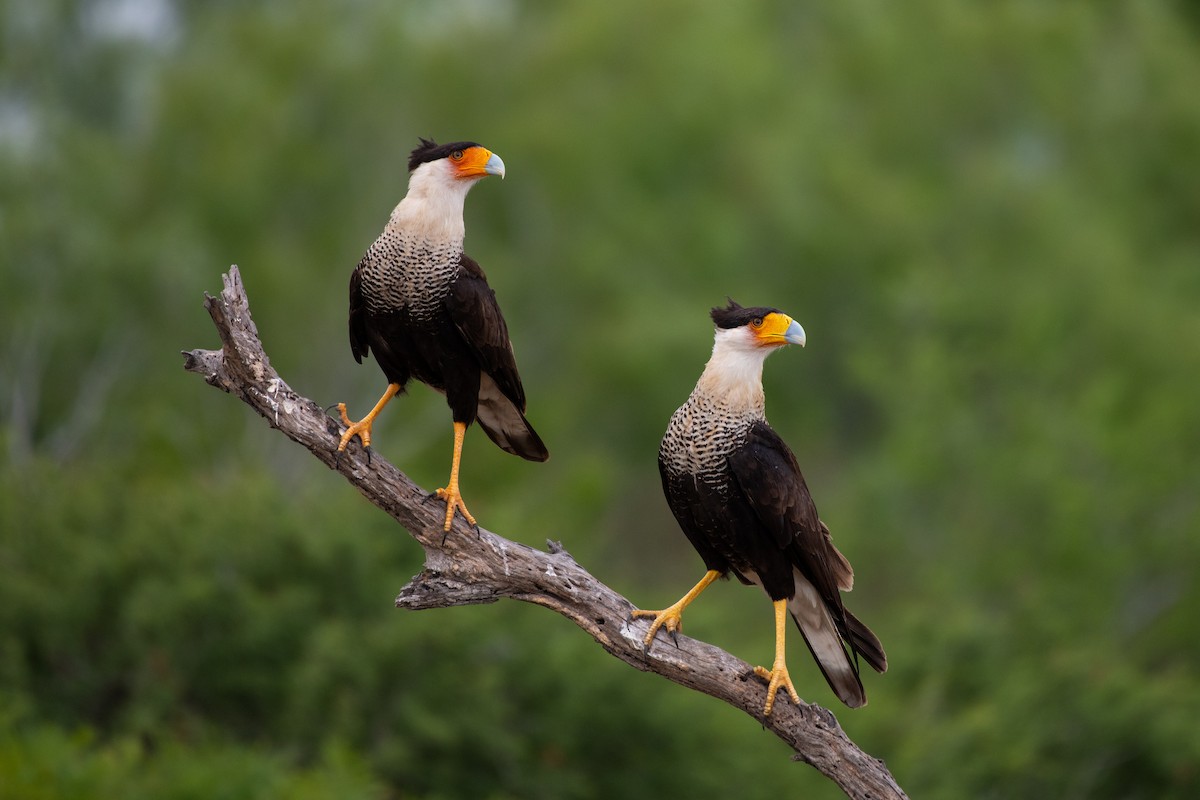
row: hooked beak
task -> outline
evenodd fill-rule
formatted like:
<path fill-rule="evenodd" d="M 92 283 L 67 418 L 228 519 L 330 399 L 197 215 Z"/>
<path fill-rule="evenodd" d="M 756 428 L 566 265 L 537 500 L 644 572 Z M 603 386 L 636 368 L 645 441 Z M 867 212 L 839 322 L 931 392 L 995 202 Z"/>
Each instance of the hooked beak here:
<path fill-rule="evenodd" d="M 503 161 L 496 153 L 491 153 L 484 166 L 484 170 L 486 174 L 499 176 L 503 180 L 505 173 L 505 166 Z"/>
<path fill-rule="evenodd" d="M 806 336 L 803 327 L 797 322 L 792 320 L 784 334 L 785 341 L 791 344 L 795 344 L 803 347 L 806 342 Z"/>

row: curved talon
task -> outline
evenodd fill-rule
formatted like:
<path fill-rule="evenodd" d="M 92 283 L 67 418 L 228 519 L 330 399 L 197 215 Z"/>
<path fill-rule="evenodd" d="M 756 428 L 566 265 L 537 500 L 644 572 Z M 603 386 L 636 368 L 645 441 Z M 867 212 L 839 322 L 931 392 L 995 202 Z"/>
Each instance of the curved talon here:
<path fill-rule="evenodd" d="M 663 627 L 674 640 L 678 648 L 678 640 L 677 635 L 682 627 L 682 613 L 683 607 L 681 600 L 664 610 L 647 610 L 635 609 L 630 613 L 633 619 L 648 617 L 654 617 L 649 629 L 643 640 L 644 650 L 648 652 L 658 631 Z"/>
<path fill-rule="evenodd" d="M 360 440 L 364 449 L 367 453 L 368 465 L 370 464 L 371 428 L 376 417 L 387 403 L 401 390 L 400 384 L 389 384 L 382 397 L 365 417 L 357 422 L 352 421 L 348 416 L 345 404 L 340 402 L 336 404 L 340 419 L 347 429 L 342 433 L 337 449 L 339 453 L 345 451 L 352 439 L 357 436 Z"/>
<path fill-rule="evenodd" d="M 786 665 L 785 635 L 788 612 L 786 599 L 773 601 L 775 615 L 776 641 L 774 662 L 770 670 L 760 666 L 754 667 L 754 674 L 768 681 L 767 696 L 764 708 L 764 717 L 769 716 L 773 708 L 778 690 L 784 687 L 794 704 L 798 705 L 802 702 L 790 678 Z"/>
<path fill-rule="evenodd" d="M 694 600 L 715 580 L 722 574 L 718 571 L 709 569 L 697 584 L 675 603 L 667 608 L 659 611 L 634 609 L 630 614 L 633 619 L 644 617 L 655 617 L 644 640 L 644 650 L 648 652 L 655 636 L 659 629 L 665 627 L 678 649 L 678 634 L 682 628 L 682 611 Z"/>
<path fill-rule="evenodd" d="M 446 511 L 443 531 L 448 533 L 452 525 L 455 511 L 461 511 L 464 517 L 471 526 L 477 527 L 476 519 L 469 512 L 461 496 L 458 479 L 462 448 L 466 430 L 467 423 L 456 421 L 452 424 L 454 428 L 454 443 L 450 477 L 446 487 L 437 489 L 435 495 L 446 502 Z"/>
<path fill-rule="evenodd" d="M 371 427 L 374 419 L 369 415 L 362 420 L 354 422 L 349 419 L 344 403 L 338 403 L 337 407 L 342 421 L 347 427 L 341 436 L 338 447 L 339 452 L 344 451 L 352 439 L 357 436 L 360 440 L 364 449 L 369 451 L 371 438 Z"/>
<path fill-rule="evenodd" d="M 785 664 L 777 660 L 771 671 L 759 665 L 754 668 L 754 674 L 768 682 L 767 697 L 764 708 L 764 716 L 770 716 L 776 699 L 776 694 L 780 688 L 785 688 L 788 695 L 794 704 L 800 705 L 801 699 L 792 682 Z"/>
<path fill-rule="evenodd" d="M 471 526 L 477 526 L 476 521 L 467 508 L 455 483 L 443 488 L 436 489 L 435 495 L 446 502 L 446 513 L 443 531 L 448 532 L 451 528 L 454 516 L 456 510 L 461 511 L 462 515 Z"/>

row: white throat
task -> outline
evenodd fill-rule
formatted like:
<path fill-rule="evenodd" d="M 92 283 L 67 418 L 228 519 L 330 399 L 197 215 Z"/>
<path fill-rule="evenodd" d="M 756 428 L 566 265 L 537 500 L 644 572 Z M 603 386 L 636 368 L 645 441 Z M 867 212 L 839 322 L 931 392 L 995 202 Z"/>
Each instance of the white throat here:
<path fill-rule="evenodd" d="M 466 234 L 463 213 L 466 195 L 478 179 L 464 179 L 453 177 L 447 161 L 441 160 L 419 165 L 411 174 L 407 193 L 391 214 L 388 225 L 404 235 L 432 241 L 448 241 L 461 242 Z"/>
<path fill-rule="evenodd" d="M 732 409 L 746 410 L 753 409 L 761 411 L 766 405 L 761 379 L 764 360 L 774 350 L 756 344 L 750 330 L 744 327 L 732 329 L 716 329 L 712 354 L 696 386 L 696 391 L 705 394 L 719 404 Z"/>

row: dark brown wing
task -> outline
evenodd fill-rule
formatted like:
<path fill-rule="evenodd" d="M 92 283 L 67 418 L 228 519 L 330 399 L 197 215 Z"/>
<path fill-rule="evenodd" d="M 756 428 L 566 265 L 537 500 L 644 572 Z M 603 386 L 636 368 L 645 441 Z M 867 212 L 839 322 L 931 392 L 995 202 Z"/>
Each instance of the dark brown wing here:
<path fill-rule="evenodd" d="M 729 463 L 742 494 L 792 563 L 817 592 L 840 636 L 878 672 L 887 670 L 886 655 L 876 635 L 844 607 L 839 590 L 849 591 L 853 585 L 853 571 L 849 563 L 832 542 L 828 528 L 820 519 L 793 453 L 764 420 L 754 425 L 745 444 L 729 457 Z M 857 667 L 851 667 L 853 678 L 847 673 L 840 680 L 837 675 L 838 659 L 822 657 L 816 630 L 798 617 L 797 622 L 829 682 L 849 704 L 857 680 Z M 831 643 L 823 652 L 837 651 Z"/>
<path fill-rule="evenodd" d="M 853 573 L 848 562 L 833 545 L 828 530 L 822 523 L 795 458 L 790 449 L 764 420 L 752 427 L 746 442 L 729 457 L 728 462 L 742 495 L 780 549 L 812 584 L 831 609 L 842 609 L 839 589 L 852 587 Z"/>
<path fill-rule="evenodd" d="M 349 336 L 352 353 L 358 363 L 362 363 L 363 358 L 369 355 L 369 349 L 366 323 L 367 313 L 361 285 L 361 264 L 352 272 L 349 288 Z"/>
<path fill-rule="evenodd" d="M 483 372 L 492 378 L 499 390 L 523 413 L 526 406 L 525 394 L 518 372 L 507 327 L 493 290 L 489 286 L 482 270 L 474 260 L 464 254 L 461 261 L 459 276 L 453 284 L 450 293 L 444 301 L 444 307 L 470 350 L 478 361 Z"/>
<path fill-rule="evenodd" d="M 462 255 L 459 275 L 442 305 L 481 372 L 476 419 L 492 441 L 506 451 L 533 461 L 545 461 L 549 456 L 548 450 L 525 416 L 526 398 L 517 367 L 506 324 L 495 296 L 478 264 L 468 256 Z"/>

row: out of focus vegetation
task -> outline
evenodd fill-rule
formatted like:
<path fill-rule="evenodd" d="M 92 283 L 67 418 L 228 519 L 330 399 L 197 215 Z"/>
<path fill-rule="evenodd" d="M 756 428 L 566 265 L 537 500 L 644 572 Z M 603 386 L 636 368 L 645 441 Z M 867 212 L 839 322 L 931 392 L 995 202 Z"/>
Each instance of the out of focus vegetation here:
<path fill-rule="evenodd" d="M 364 411 L 383 387 L 375 365 L 354 365 L 345 337 L 347 275 L 406 189 L 405 157 L 418 136 L 477 139 L 504 156 L 509 178 L 480 185 L 468 200 L 468 248 L 487 269 L 509 318 L 536 424 L 554 454 L 548 465 L 525 464 L 470 434 L 462 481 L 485 526 L 535 545 L 557 538 L 600 578 L 647 607 L 674 600 L 702 570 L 662 503 L 654 457 L 667 417 L 689 392 L 712 344 L 707 309 L 726 297 L 783 307 L 806 325 L 810 346 L 775 355 L 766 369 L 769 417 L 796 449 L 822 512 L 859 575 L 849 604 L 886 642 L 892 671 L 866 677 L 871 705 L 840 711 L 797 639 L 789 660 L 804 697 L 834 708 L 851 737 L 886 762 L 914 798 L 1184 798 L 1200 793 L 1200 17 L 1193 2 L 685 2 L 470 0 L 388 3 L 0 0 L 0 796 L 27 798 L 370 798 L 835 797 L 838 791 L 740 713 L 614 662 L 568 622 L 517 603 L 405 615 L 390 600 L 421 563 L 420 549 L 353 490 L 239 404 L 183 372 L 178 350 L 217 345 L 200 299 L 238 262 L 272 363 L 299 392 Z M 446 477 L 451 429 L 442 399 L 420 387 L 382 416 L 376 448 L 431 489 Z M 690 612 L 687 631 L 758 663 L 770 656 L 772 619 L 765 599 L 733 583 L 712 589 Z"/>

